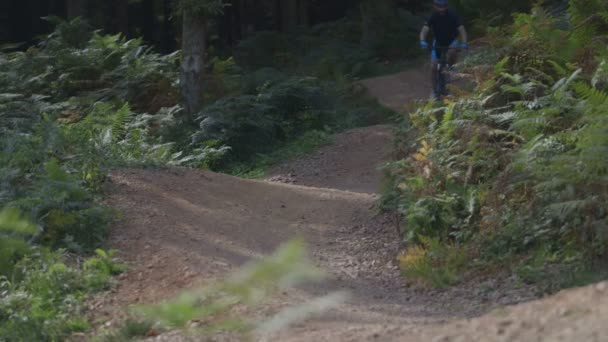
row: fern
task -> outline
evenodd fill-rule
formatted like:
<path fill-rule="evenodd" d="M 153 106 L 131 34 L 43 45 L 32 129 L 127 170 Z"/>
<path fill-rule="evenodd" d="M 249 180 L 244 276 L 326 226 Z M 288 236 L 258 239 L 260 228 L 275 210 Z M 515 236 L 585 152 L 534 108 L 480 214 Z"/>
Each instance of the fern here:
<path fill-rule="evenodd" d="M 491 115 L 490 116 L 493 120 L 500 124 L 511 122 L 518 118 L 518 112 L 514 111 L 509 111 L 503 113 Z"/>
<path fill-rule="evenodd" d="M 592 87 L 582 82 L 578 82 L 573 84 L 573 88 L 579 96 L 586 100 L 591 104 L 595 106 L 600 106 L 608 104 L 608 92 L 603 91 Z"/>
<path fill-rule="evenodd" d="M 123 137 L 124 137 L 127 131 L 128 125 L 134 117 L 134 115 L 131 111 L 129 105 L 125 103 L 112 117 L 112 121 L 111 128 L 114 141 L 117 141 Z"/>
<path fill-rule="evenodd" d="M 544 79 L 545 83 L 553 84 L 556 82 L 555 81 L 554 77 L 543 71 L 534 67 L 533 67 L 530 66 L 525 69 L 539 76 L 543 81 Z"/>
<path fill-rule="evenodd" d="M 599 64 L 599 65 L 591 80 L 591 84 L 594 88 L 598 88 L 602 86 L 608 86 L 608 64 L 605 59 Z"/>
<path fill-rule="evenodd" d="M 568 71 L 562 66 L 557 62 L 552 60 L 547 60 L 547 63 L 549 63 L 558 76 L 565 77 L 567 76 Z M 554 83 L 555 81 L 551 82 Z"/>
<path fill-rule="evenodd" d="M 510 57 L 508 56 L 504 58 L 494 66 L 494 72 L 498 75 L 500 75 L 506 72 L 508 63 L 510 62 Z"/>
<path fill-rule="evenodd" d="M 441 129 L 445 132 L 444 134 L 444 138 L 448 140 L 451 136 L 455 127 L 453 120 L 454 122 L 455 103 L 451 103 L 447 108 L 444 113 L 441 124 Z"/>
<path fill-rule="evenodd" d="M 601 19 L 602 18 L 605 23 L 608 24 L 608 10 L 607 11 L 599 12 L 598 15 Z"/>
<path fill-rule="evenodd" d="M 27 253 L 31 247 L 28 243 L 32 236 L 38 233 L 38 229 L 35 225 L 24 219 L 19 211 L 13 208 L 0 209 L 0 276 L 10 277 L 11 273 L 14 268 L 14 262 Z"/>
<path fill-rule="evenodd" d="M 552 88 L 552 91 L 556 94 L 560 94 L 567 90 L 570 85 L 573 82 L 578 78 L 582 71 L 582 69 L 575 70 L 569 77 L 565 77 L 561 79 L 554 84 Z"/>

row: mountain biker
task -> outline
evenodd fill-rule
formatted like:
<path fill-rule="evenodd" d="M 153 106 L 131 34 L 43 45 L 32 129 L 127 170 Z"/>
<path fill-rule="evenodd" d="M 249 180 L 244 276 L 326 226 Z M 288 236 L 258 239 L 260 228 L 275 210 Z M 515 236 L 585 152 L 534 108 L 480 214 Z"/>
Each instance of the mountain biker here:
<path fill-rule="evenodd" d="M 460 48 L 464 50 L 468 49 L 467 38 L 467 33 L 460 16 L 453 10 L 448 7 L 448 0 L 433 0 L 433 6 L 434 10 L 431 16 L 427 20 L 420 33 L 420 44 L 423 49 L 428 49 L 429 45 L 427 41 L 427 37 L 430 30 L 433 30 L 434 38 L 432 53 L 432 79 L 433 91 L 436 92 L 439 59 L 448 46 L 452 48 L 457 48 L 459 44 L 457 40 L 459 33 L 461 38 Z M 451 65 L 455 64 L 457 58 L 456 49 L 450 49 L 448 53 L 448 64 Z M 435 94 L 436 97 L 443 94 Z"/>

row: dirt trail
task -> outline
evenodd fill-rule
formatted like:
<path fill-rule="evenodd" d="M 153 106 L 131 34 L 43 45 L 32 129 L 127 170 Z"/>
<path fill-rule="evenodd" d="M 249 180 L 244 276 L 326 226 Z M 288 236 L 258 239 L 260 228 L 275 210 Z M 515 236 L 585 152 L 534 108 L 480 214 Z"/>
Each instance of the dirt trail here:
<path fill-rule="evenodd" d="M 412 100 L 416 100 L 426 98 L 431 94 L 430 74 L 425 67 L 417 69 L 411 69 L 396 74 L 367 79 L 362 82 L 369 91 L 370 95 L 376 97 L 381 104 L 398 112 L 402 112 L 411 105 Z"/>
<path fill-rule="evenodd" d="M 249 260 L 267 255 L 282 243 L 296 236 L 306 237 L 313 259 L 331 275 L 329 281 L 277 297 L 267 310 L 271 312 L 286 304 L 344 289 L 352 293 L 349 300 L 328 312 L 305 321 L 268 339 L 275 341 L 350 341 L 367 340 L 390 341 L 470 341 L 473 337 L 450 337 L 449 333 L 467 332 L 478 334 L 486 331 L 463 322 L 440 326 L 444 322 L 473 317 L 496 306 L 522 301 L 531 298 L 526 288 L 517 289 L 507 282 L 490 280 L 477 285 L 477 291 L 469 287 L 460 287 L 444 291 L 422 291 L 407 287 L 393 261 L 399 248 L 394 224 L 389 217 L 378 215 L 375 208 L 381 177 L 377 167 L 387 160 L 391 142 L 390 126 L 375 126 L 339 134 L 332 143 L 308 157 L 278 166 L 265 181 L 252 181 L 209 172 L 185 169 L 116 171 L 111 175 L 108 203 L 121 211 L 123 218 L 112 230 L 110 244 L 131 267 L 121 278 L 118 288 L 95 304 L 97 312 L 111 320 L 117 306 L 160 301 L 188 288 L 225 275 Z M 398 110 L 411 100 L 426 96 L 425 72 L 409 71 L 395 75 L 363 82 L 384 104 Z M 167 334 L 156 340 L 183 340 L 179 334 Z M 493 323 L 481 319 L 478 323 L 491 328 Z"/>

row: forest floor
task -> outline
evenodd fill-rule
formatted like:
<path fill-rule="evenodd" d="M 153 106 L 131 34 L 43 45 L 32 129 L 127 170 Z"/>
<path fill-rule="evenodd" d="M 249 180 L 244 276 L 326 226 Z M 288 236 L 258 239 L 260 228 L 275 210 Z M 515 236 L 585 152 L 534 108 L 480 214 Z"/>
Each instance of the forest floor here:
<path fill-rule="evenodd" d="M 608 335 L 608 326 L 603 323 L 608 316 L 608 287 L 606 283 L 568 291 L 547 299 L 506 307 L 535 299 L 535 290 L 517 283 L 509 277 L 472 280 L 446 290 L 430 290 L 411 285 L 401 276 L 395 260 L 400 247 L 395 223 L 392 217 L 379 214 L 376 207 L 382 176 L 379 166 L 389 160 L 392 143 L 392 131 L 390 126 L 374 126 L 348 131 L 336 136 L 332 143 L 301 159 L 287 162 L 272 169 L 266 180 L 248 180 L 199 170 L 181 169 L 149 170 L 121 170 L 113 172 L 108 187 L 108 203 L 122 213 L 122 219 L 113 227 L 109 244 L 129 266 L 129 271 L 120 276 L 117 288 L 91 303 L 97 320 L 108 321 L 107 326 L 118 323 L 117 309 L 134 304 L 159 302 L 187 289 L 224 277 L 248 261 L 268 255 L 283 243 L 295 237 L 304 237 L 312 259 L 330 275 L 328 280 L 282 293 L 254 314 L 262 316 L 276 312 L 282 308 L 340 290 L 347 290 L 350 294 L 347 300 L 331 309 L 269 336 L 258 336 L 259 340 L 278 341 L 550 341 L 599 341 Z M 428 96 L 428 73 L 423 70 L 412 70 L 364 81 L 370 92 L 383 104 L 401 112 L 413 100 Z M 149 339 L 161 341 L 198 340 L 176 331 Z M 202 340 L 239 340 L 236 336 L 224 335 Z"/>

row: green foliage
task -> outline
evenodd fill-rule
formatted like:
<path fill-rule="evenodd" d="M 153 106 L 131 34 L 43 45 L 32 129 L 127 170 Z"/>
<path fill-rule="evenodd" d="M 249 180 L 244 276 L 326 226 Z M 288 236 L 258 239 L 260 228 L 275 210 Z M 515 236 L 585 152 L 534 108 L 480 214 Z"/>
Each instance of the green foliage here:
<path fill-rule="evenodd" d="M 82 318 L 82 302 L 86 293 L 105 288 L 111 276 L 122 271 L 125 267 L 117 265 L 111 255 L 99 250 L 98 257 L 87 260 L 82 269 L 68 266 L 60 252 L 51 252 L 45 249 L 33 246 L 25 238 L 33 236 L 37 231 L 36 226 L 22 218 L 15 209 L 5 209 L 0 212 L 1 257 L 0 262 L 0 335 L 0 341 L 51 341 L 62 340 L 74 332 L 86 331 L 89 327 L 88 322 Z"/>
<path fill-rule="evenodd" d="M 295 159 L 311 153 L 321 146 L 327 144 L 331 139 L 329 133 L 325 131 L 312 130 L 304 133 L 299 137 L 292 141 L 280 147 L 268 154 L 259 154 L 250 162 L 235 164 L 229 171 L 229 173 L 240 177 L 249 178 L 260 178 L 264 177 L 266 172 L 269 168 L 282 162 Z"/>
<path fill-rule="evenodd" d="M 84 30 L 79 19 L 67 23 L 52 19 L 58 26 L 39 46 L 26 51 L 0 55 L 0 206 L 9 208 L 0 212 L 0 341 L 50 341 L 65 340 L 71 333 L 87 330 L 90 324 L 83 318 L 82 303 L 88 293 L 109 288 L 111 277 L 124 269 L 114 261 L 113 254 L 97 250 L 97 256 L 83 262 L 81 267 L 65 262 L 64 251 L 89 252 L 100 246 L 105 238 L 112 214 L 108 209 L 100 205 L 96 194 L 100 191 L 109 168 L 118 165 L 188 163 L 187 156 L 173 151 L 173 144 L 161 143 L 162 136 L 169 133 L 154 127 L 160 123 L 171 123 L 162 128 L 170 130 L 177 122 L 175 110 L 159 108 L 175 102 L 172 81 L 176 76 L 177 55 L 161 56 L 153 53 L 138 40 L 127 41 L 119 36 L 109 36 Z M 132 108 L 155 111 L 156 115 L 136 114 Z"/>
<path fill-rule="evenodd" d="M 431 242 L 417 240 L 418 235 L 427 236 L 437 248 L 449 249 L 453 245 L 464 246 L 468 257 L 481 261 L 470 268 L 510 269 L 524 280 L 545 282 L 548 292 L 577 281 L 578 276 L 591 272 L 608 254 L 606 179 L 608 164 L 603 156 L 608 152 L 607 127 L 608 94 L 604 77 L 604 52 L 589 42 L 607 38 L 600 24 L 590 31 L 579 25 L 589 18 L 582 14 L 572 15 L 570 21 L 550 15 L 541 8 L 535 8 L 531 14 L 516 14 L 511 37 L 495 65 L 483 67 L 490 71 L 472 96 L 443 104 L 426 103 L 410 115 L 410 121 L 419 134 L 418 146 L 399 145 L 404 159 L 386 167 L 391 179 L 384 200 L 384 207 L 399 211 L 403 218 L 404 240 L 422 245 L 411 251 L 420 255 L 410 267 L 410 276 L 434 279 L 434 272 L 442 272 L 443 263 L 428 261 L 425 254 Z M 604 3 L 573 0 L 569 11 L 581 11 L 584 3 L 594 8 L 589 14 L 605 11 Z M 400 135 L 408 135 L 411 131 L 405 122 Z M 563 273 L 574 275 L 568 281 Z M 591 53 L 595 58 L 581 58 Z"/>
<path fill-rule="evenodd" d="M 130 318 L 121 324 L 119 328 L 107 331 L 104 331 L 97 336 L 93 341 L 114 342 L 130 342 L 137 338 L 147 337 L 154 333 L 158 332 L 154 323 L 149 321 Z"/>
<path fill-rule="evenodd" d="M 466 269 L 467 255 L 463 249 L 453 245 L 447 245 L 437 238 L 429 238 L 422 236 L 417 237 L 421 242 L 421 246 L 412 246 L 406 253 L 399 257 L 400 264 L 403 274 L 410 279 L 419 281 L 437 288 L 447 287 L 460 281 Z"/>
<path fill-rule="evenodd" d="M 373 1 L 367 0 L 360 2 L 361 28 L 361 45 L 375 56 L 382 58 L 403 58 L 400 56 L 415 56 L 415 50 L 411 49 L 412 43 L 417 42 L 419 31 L 423 23 L 423 18 L 414 15 L 408 11 L 395 7 L 393 1 Z"/>
<path fill-rule="evenodd" d="M 163 56 L 156 54 L 139 39 L 128 40 L 120 35 L 106 35 L 92 31 L 79 18 L 69 22 L 49 17 L 56 29 L 40 43 L 24 52 L 0 53 L 0 205 L 18 209 L 36 225 L 24 224 L 22 218 L 11 210 L 0 213 L 0 272 L 3 276 L 0 303 L 0 340 L 65 340 L 71 333 L 88 329 L 88 323 L 83 319 L 81 304 L 87 293 L 107 289 L 112 276 L 124 269 L 115 263 L 112 252 L 106 253 L 98 249 L 107 234 L 112 212 L 101 205 L 98 197 L 110 169 L 124 166 L 177 165 L 222 169 L 250 160 L 266 167 L 274 160 L 303 153 L 324 142 L 332 131 L 379 121 L 386 117 L 387 111 L 380 110 L 378 104 L 364 97 L 361 88 L 347 86 L 350 79 L 369 72 L 368 63 L 373 61 L 368 52 L 359 50 L 356 42 L 342 43 L 340 35 L 323 45 L 321 58 L 303 45 L 319 43 L 330 28 L 320 29 L 298 43 L 294 54 L 291 37 L 285 54 L 276 53 L 284 72 L 267 68 L 248 73 L 231 59 L 214 59 L 210 65 L 209 81 L 208 105 L 200 114 L 200 129 L 188 125 L 178 104 L 177 78 L 179 53 Z M 246 293 L 245 283 L 254 285 L 255 291 L 276 289 L 267 279 L 282 281 L 300 271 L 295 248 L 259 267 L 243 282 L 227 282 L 221 291 L 233 298 L 254 299 L 258 292 Z M 95 251 L 97 255 L 75 267 L 61 256 L 67 250 L 78 253 Z M 134 323 L 124 327 L 118 338 L 142 335 L 150 326 Z M 209 15 L 220 10 L 220 0 L 198 4 Z M 283 38 L 269 35 L 270 45 L 280 45 Z M 320 77 L 289 76 L 295 71 Z M 351 21 L 346 30 L 354 28 Z M 213 307 L 221 312 L 227 308 Z"/>
<path fill-rule="evenodd" d="M 106 252 L 98 248 L 95 252 L 97 256 L 89 259 L 83 264 L 84 278 L 87 288 L 96 291 L 104 289 L 109 285 L 108 279 L 112 276 L 117 275 L 126 271 L 126 267 L 124 265 L 117 263 L 114 256 L 117 252 L 113 250 Z"/>
<path fill-rule="evenodd" d="M 82 304 L 86 293 L 105 287 L 111 275 L 98 268 L 81 270 L 68 266 L 62 262 L 59 254 L 39 250 L 17 263 L 12 278 L 6 278 L 0 283 L 3 293 L 0 303 L 0 340 L 7 341 L 53 341 L 66 339 L 71 333 L 89 330 L 89 324 L 82 316 Z M 92 264 L 98 263 L 95 258 L 86 262 Z M 95 278 L 96 282 L 90 282 L 90 278 Z"/>
<path fill-rule="evenodd" d="M 110 167 L 152 165 L 204 165 L 205 161 L 225 151 L 221 149 L 199 148 L 178 151 L 174 143 L 167 143 L 162 140 L 177 135 L 175 131 L 180 122 L 180 110 L 175 105 L 177 94 L 172 80 L 176 79 L 178 55 L 161 56 L 154 53 L 139 40 L 126 40 L 119 35 L 103 35 L 87 31 L 84 23 L 77 19 L 67 23 L 53 17 L 56 28 L 40 45 L 27 51 L 0 55 L 0 187 L 0 204 L 19 208 L 42 228 L 35 241 L 56 247 L 66 247 L 76 251 L 92 251 L 103 241 L 110 218 L 109 211 L 96 203 L 95 193 L 99 192 Z M 150 110 L 153 114 L 138 114 L 134 110 Z"/>
<path fill-rule="evenodd" d="M 238 163 L 253 161 L 258 154 L 270 154 L 280 146 L 295 140 L 307 132 L 337 130 L 383 120 L 386 112 L 380 109 L 378 105 L 367 100 L 364 95 L 347 88 L 332 88 L 332 83 L 309 77 L 294 77 L 283 79 L 277 73 L 277 81 L 260 84 L 255 89 L 255 93 L 225 97 L 204 108 L 197 117 L 200 129 L 192 135 L 193 146 L 203 146 L 214 148 L 221 146 L 230 146 L 230 152 L 226 154 L 224 159 L 217 159 L 213 164 L 207 164 L 213 169 L 224 169 Z M 258 75 L 253 75 L 249 81 L 256 82 Z M 265 69 L 264 74 L 273 72 Z M 248 85 L 248 89 L 254 88 Z"/>
<path fill-rule="evenodd" d="M 418 50 L 410 48 L 418 41 L 417 36 L 422 23 L 421 18 L 401 9 L 396 11 L 374 13 L 366 12 L 371 15 L 365 29 L 361 23 L 362 19 L 358 16 L 348 16 L 334 22 L 319 24 L 309 29 L 290 33 L 282 33 L 271 31 L 259 32 L 239 42 L 235 52 L 235 59 L 238 64 L 252 71 L 261 68 L 277 68 L 291 74 L 314 76 L 323 80 L 337 81 L 341 83 L 353 79 L 358 79 L 381 73 L 387 68 L 382 62 L 389 61 L 402 61 L 404 57 L 418 56 Z M 369 44 L 363 41 L 364 32 L 368 32 Z"/>
<path fill-rule="evenodd" d="M 151 108 L 157 110 L 161 107 L 175 102 L 177 92 L 173 89 L 172 81 L 176 76 L 177 54 L 163 56 L 153 53 L 151 49 L 143 45 L 141 40 L 126 40 L 120 35 L 101 35 L 95 32 L 84 46 L 75 48 L 62 28 L 69 26 L 71 30 L 85 30 L 78 19 L 68 23 L 63 23 L 37 48 L 31 48 L 26 52 L 17 52 L 5 55 L 0 64 L 0 89 L 7 93 L 22 94 L 27 98 L 33 94 L 37 96 L 50 96 L 57 103 L 78 95 L 80 103 L 84 100 L 94 101 L 119 99 L 133 103 L 136 108 L 146 110 Z"/>
<path fill-rule="evenodd" d="M 0 276 L 8 276 L 12 274 L 15 263 L 26 255 L 32 250 L 28 243 L 27 239 L 35 235 L 38 231 L 36 226 L 23 219 L 20 214 L 16 209 L 3 209 L 0 213 Z"/>
<path fill-rule="evenodd" d="M 442 193 L 434 196 L 424 197 L 414 203 L 406 208 L 401 208 L 406 214 L 406 221 L 403 223 L 406 230 L 405 240 L 409 242 L 416 241 L 417 236 L 423 235 L 437 237 L 447 240 L 454 239 L 462 240 L 460 228 L 465 225 L 472 216 L 475 215 L 476 205 L 474 196 L 471 197 L 468 207 L 465 207 L 465 202 L 463 198 L 453 193 Z"/>

